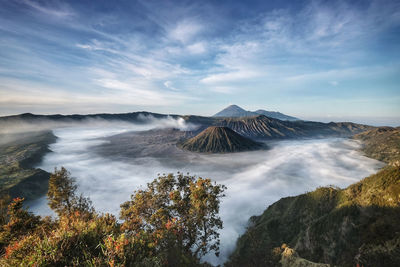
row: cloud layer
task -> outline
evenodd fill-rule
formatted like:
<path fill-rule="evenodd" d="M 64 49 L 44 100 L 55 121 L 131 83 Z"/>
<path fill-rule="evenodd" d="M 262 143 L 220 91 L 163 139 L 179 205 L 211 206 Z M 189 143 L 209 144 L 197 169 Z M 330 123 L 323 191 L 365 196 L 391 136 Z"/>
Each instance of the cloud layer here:
<path fill-rule="evenodd" d="M 284 141 L 271 144 L 271 150 L 220 155 L 212 155 L 192 154 L 184 159 L 180 158 L 174 159 L 173 154 L 166 159 L 146 157 L 142 158 L 130 158 L 115 160 L 109 157 L 105 158 L 94 153 L 94 147 L 106 142 L 100 138 L 127 131 L 140 130 L 163 126 L 167 127 L 172 125 L 154 121 L 154 124 L 141 127 L 123 125 L 110 127 L 81 127 L 57 129 L 54 133 L 60 138 L 50 147 L 53 152 L 46 155 L 44 161 L 39 167 L 51 172 L 56 167 L 64 166 L 77 178 L 78 190 L 90 198 L 99 212 L 110 212 L 118 215 L 120 204 L 128 199 L 131 193 L 156 177 L 158 173 L 174 173 L 178 171 L 187 172 L 212 179 L 227 186 L 227 195 L 222 204 L 220 213 L 225 225 L 221 235 L 221 257 L 218 259 L 211 255 L 205 258 L 214 263 L 222 263 L 234 247 L 237 237 L 242 234 L 250 216 L 259 214 L 269 205 L 283 197 L 296 195 L 313 190 L 319 186 L 333 185 L 344 187 L 376 171 L 382 164 L 374 160 L 369 159 L 356 152 L 358 145 L 355 141 L 336 139 L 297 141 Z M 33 211 L 42 214 L 50 214 L 44 197 L 29 204 Z"/>

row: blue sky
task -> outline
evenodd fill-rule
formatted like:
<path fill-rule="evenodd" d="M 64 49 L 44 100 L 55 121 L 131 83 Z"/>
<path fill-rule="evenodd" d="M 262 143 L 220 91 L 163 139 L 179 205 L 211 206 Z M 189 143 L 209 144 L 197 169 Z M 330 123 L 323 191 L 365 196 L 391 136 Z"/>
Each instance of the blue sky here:
<path fill-rule="evenodd" d="M 305 119 L 328 121 L 348 120 L 378 124 L 400 125 L 400 1 L 394 1 L 134 1 L 58 1 L 0 0 L 0 115 L 28 112 L 44 114 L 55 113 L 67 113 L 128 112 L 142 110 L 165 113 L 211 115 L 230 104 L 237 104 L 248 110 L 264 109 L 275 110 Z"/>

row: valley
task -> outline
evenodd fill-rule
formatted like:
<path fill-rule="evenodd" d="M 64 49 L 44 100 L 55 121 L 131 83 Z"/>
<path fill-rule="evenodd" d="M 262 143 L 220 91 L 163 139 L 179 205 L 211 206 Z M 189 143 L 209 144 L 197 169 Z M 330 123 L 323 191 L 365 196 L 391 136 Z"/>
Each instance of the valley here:
<path fill-rule="evenodd" d="M 328 191 L 334 197 L 333 202 L 337 202 L 337 195 L 345 194 L 339 188 L 348 187 L 383 167 L 383 163 L 366 157 L 362 154 L 390 163 L 397 155 L 397 151 L 391 151 L 390 160 L 386 160 L 387 147 L 392 147 L 398 143 L 396 128 L 384 129 L 352 123 L 325 123 L 301 121 L 282 121 L 261 115 L 246 117 L 219 118 L 192 116 L 173 116 L 138 112 L 127 115 L 111 115 L 33 116 L 33 122 L 20 117 L 5 120 L 8 126 L 16 122 L 27 127 L 34 123 L 41 130 L 26 137 L 34 143 L 27 151 L 43 151 L 30 166 L 47 175 L 38 183 L 43 187 L 38 191 L 32 183 L 16 192 L 28 198 L 27 204 L 31 211 L 42 216 L 55 214 L 48 208 L 45 193 L 49 172 L 60 166 L 67 168 L 76 179 L 78 191 L 91 199 L 97 211 L 118 215 L 120 203 L 124 202 L 134 190 L 151 181 L 157 174 L 181 172 L 194 174 L 212 179 L 227 186 L 226 197 L 221 204 L 221 217 L 225 225 L 221 232 L 221 256 L 206 255 L 204 259 L 213 264 L 221 264 L 227 261 L 227 266 L 239 266 L 252 261 L 244 256 L 251 247 L 246 243 L 247 237 L 254 230 L 246 230 L 250 216 L 250 225 L 271 225 L 275 215 L 251 216 L 261 213 L 265 208 L 281 198 L 309 192 L 318 187 L 332 185 Z M 276 241 L 271 237 L 252 242 L 259 244 L 263 242 L 262 249 L 273 249 L 285 243 L 294 248 L 296 257 L 303 257 L 310 261 L 334 263 L 330 258 L 308 254 L 309 247 L 302 249 L 298 240 L 303 240 L 302 232 L 287 232 L 297 238 L 290 240 L 285 239 L 287 229 L 285 226 Z M 250 254 L 252 258 L 260 259 L 254 265 L 276 262 L 276 256 L 261 257 Z M 279 215 L 280 224 L 289 224 L 285 220 L 306 220 L 301 217 L 292 217 L 292 210 L 287 216 Z M 325 202 L 325 189 L 319 189 L 313 194 L 322 195 Z M 264 230 L 257 230 L 257 236 L 264 238 Z M 309 209 L 317 211 L 314 202 L 310 202 Z M 335 210 L 335 206 L 329 206 L 324 212 Z M 18 171 L 12 174 L 23 178 Z M 393 141 L 385 143 L 389 135 Z M 310 221 L 317 215 L 311 214 Z M 371 150 L 380 152 L 375 155 Z M 278 233 L 274 227 L 271 231 Z M 35 147 L 40 144 L 41 150 Z M 236 239 L 241 236 L 237 244 Z"/>
<path fill-rule="evenodd" d="M 59 129 L 54 131 L 59 141 L 49 147 L 53 152 L 46 155 L 38 167 L 51 172 L 55 166 L 65 166 L 77 180 L 79 192 L 90 198 L 98 211 L 119 215 L 119 204 L 127 200 L 134 189 L 139 188 L 149 182 L 160 173 L 187 172 L 212 179 L 227 186 L 226 196 L 221 203 L 221 216 L 225 225 L 221 232 L 221 256 L 217 258 L 210 254 L 206 258 L 209 262 L 216 264 L 224 262 L 233 249 L 237 238 L 245 229 L 249 217 L 260 212 L 268 205 L 282 197 L 298 194 L 312 190 L 316 187 L 332 184 L 343 188 L 376 171 L 381 167 L 382 163 L 365 157 L 356 150 L 360 147 L 355 141 L 338 138 L 276 141 L 267 141 L 268 149 L 244 152 L 215 154 L 192 152 L 180 149 L 174 144 L 187 137 L 188 132 L 170 128 L 154 130 L 147 130 L 139 127 L 123 128 L 118 129 L 101 127 L 93 128 L 84 127 Z M 27 203 L 36 214 L 48 215 L 52 213 L 46 205 L 46 197 Z"/>

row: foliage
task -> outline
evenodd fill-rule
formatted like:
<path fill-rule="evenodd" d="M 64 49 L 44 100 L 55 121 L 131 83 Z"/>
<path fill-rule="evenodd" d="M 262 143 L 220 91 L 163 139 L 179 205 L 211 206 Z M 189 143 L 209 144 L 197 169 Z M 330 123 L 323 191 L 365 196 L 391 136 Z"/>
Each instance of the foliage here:
<path fill-rule="evenodd" d="M 77 211 L 81 212 L 92 213 L 93 210 L 90 199 L 84 197 L 81 195 L 77 197 L 76 192 L 77 187 L 75 183 L 75 179 L 71 177 L 69 172 L 63 167 L 59 170 L 55 169 L 54 173 L 50 175 L 49 184 L 49 189 L 47 195 L 48 201 L 50 208 L 56 212 L 60 216 L 65 215 L 67 216 Z"/>
<path fill-rule="evenodd" d="M 171 174 L 166 176 L 162 176 L 148 184 L 147 190 L 139 190 L 131 197 L 131 201 L 126 202 L 121 205 L 121 219 L 125 220 L 121 227 L 131 234 L 135 234 L 145 232 L 150 240 L 150 246 L 154 248 L 155 253 L 160 250 L 175 251 L 182 252 L 187 255 L 193 254 L 197 258 L 207 253 L 213 249 L 218 256 L 219 238 L 218 230 L 222 228 L 222 221 L 218 215 L 220 198 L 223 196 L 224 186 L 213 184 L 210 179 L 204 179 L 179 173 L 175 176 Z"/>
<path fill-rule="evenodd" d="M 363 142 L 362 151 L 369 157 L 374 158 L 387 163 L 394 165 L 400 166 L 400 128 L 384 127 L 380 127 L 355 135 L 354 138 Z"/>
<path fill-rule="evenodd" d="M 0 194 L 0 226 L 2 226 L 7 223 L 8 219 L 7 212 L 8 206 L 11 200 L 9 195 L 5 194 Z"/>
<path fill-rule="evenodd" d="M 314 262 L 321 262 L 339 266 L 353 266 L 357 264 L 367 266 L 399 266 L 400 238 L 400 194 L 400 168 L 388 166 L 376 174 L 366 178 L 359 182 L 344 189 L 330 188 L 320 188 L 312 192 L 294 197 L 283 198 L 269 207 L 261 216 L 252 217 L 251 225 L 243 236 L 239 238 L 236 249 L 226 266 L 280 266 L 279 259 L 276 255 L 276 248 L 285 243 L 294 248 L 301 257 Z"/>
<path fill-rule="evenodd" d="M 125 221 L 119 222 L 113 215 L 96 213 L 87 198 L 76 195 L 77 186 L 67 170 L 62 168 L 51 175 L 48 195 L 50 207 L 58 214 L 57 218 L 41 218 L 30 213 L 23 209 L 23 199 L 14 199 L 8 207 L 8 215 L 0 233 L 1 250 L 0 266 L 208 266 L 200 263 L 200 256 L 211 250 L 218 252 L 219 239 L 217 230 L 222 228 L 222 222 L 218 215 L 220 198 L 223 196 L 224 186 L 213 184 L 210 180 L 182 174 L 162 176 L 148 184 L 148 189 L 135 191 L 130 200 L 121 205 L 121 218 Z"/>
<path fill-rule="evenodd" d="M 32 167 L 41 160 L 43 155 L 49 151 L 48 145 L 55 141 L 55 137 L 51 131 L 32 132 L 7 134 L 0 134 L 0 195 L 8 194 L 12 197 L 23 197 L 27 200 L 31 200 L 39 197 L 46 193 L 47 189 L 47 182 L 49 178 L 49 173 L 37 168 Z"/>
<path fill-rule="evenodd" d="M 19 238 L 27 233 L 31 233 L 40 223 L 40 218 L 23 209 L 23 198 L 16 198 L 9 204 L 7 212 L 8 218 L 7 223 L 3 224 L 0 233 L 0 249 L 3 250 L 6 245 L 11 242 L 19 239 Z"/>

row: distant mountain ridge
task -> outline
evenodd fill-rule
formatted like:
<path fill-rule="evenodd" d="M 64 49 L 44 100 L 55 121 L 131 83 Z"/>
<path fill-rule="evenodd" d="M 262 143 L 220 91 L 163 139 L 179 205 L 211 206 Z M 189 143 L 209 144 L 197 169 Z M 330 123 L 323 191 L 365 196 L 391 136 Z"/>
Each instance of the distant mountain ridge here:
<path fill-rule="evenodd" d="M 240 107 L 236 105 L 231 105 L 212 116 L 215 117 L 248 117 L 260 115 L 264 115 L 268 117 L 277 119 L 282 120 L 286 120 L 293 121 L 298 120 L 300 119 L 290 116 L 286 115 L 282 113 L 274 111 L 268 111 L 261 109 L 257 110 L 253 112 L 251 111 L 247 111 Z"/>
<path fill-rule="evenodd" d="M 196 136 L 185 141 L 178 146 L 182 148 L 191 151 L 195 152 L 218 153 L 237 152 L 253 150 L 257 149 L 262 148 L 262 144 L 242 136 L 231 129 L 227 127 L 210 126 Z"/>
<path fill-rule="evenodd" d="M 330 136 L 343 137 L 347 137 L 373 128 L 374 127 L 358 124 L 345 122 L 337 123 L 325 123 L 306 121 L 283 121 L 267 117 L 263 115 L 259 115 L 254 117 L 225 118 L 216 122 L 215 125 L 228 127 L 240 134 L 246 137 L 256 139 L 284 139 L 299 138 L 322 137 Z"/>
<path fill-rule="evenodd" d="M 26 129 L 31 130 L 31 128 L 39 129 L 43 125 L 43 130 L 47 130 L 58 127 L 64 127 L 74 123 L 88 122 L 99 119 L 103 121 L 120 121 L 139 124 L 145 124 L 154 122 L 153 118 L 158 119 L 182 119 L 187 123 L 199 126 L 192 134 L 196 134 L 210 126 L 219 126 L 228 127 L 240 134 L 248 138 L 269 140 L 301 138 L 349 137 L 355 134 L 368 130 L 374 129 L 376 127 L 348 122 L 335 122 L 327 123 L 297 120 L 298 121 L 289 121 L 281 120 L 261 115 L 257 115 L 249 117 L 208 117 L 192 115 L 178 115 L 162 114 L 147 112 L 132 112 L 130 113 L 110 114 L 104 113 L 100 114 L 78 115 L 37 115 L 29 113 L 11 116 L 0 117 L 0 132 L 6 131 L 13 126 L 20 127 L 26 124 Z"/>
<path fill-rule="evenodd" d="M 284 114 L 279 112 L 273 111 L 268 111 L 260 109 L 255 111 L 256 114 L 265 115 L 265 116 L 281 120 L 294 121 L 299 120 L 301 119 L 287 115 Z"/>
<path fill-rule="evenodd" d="M 118 120 L 131 122 L 133 121 L 137 122 L 142 121 L 148 116 L 151 116 L 155 118 L 164 118 L 168 117 L 176 118 L 180 115 L 169 115 L 149 112 L 143 111 L 138 112 L 120 113 L 109 113 L 87 114 L 83 115 L 81 114 L 63 115 L 59 114 L 43 115 L 39 115 L 30 113 L 26 113 L 15 115 L 0 117 L 0 122 L 17 121 L 44 120 L 43 119 L 47 120 L 56 121 L 64 120 L 81 121 L 87 119 L 95 119 L 114 120 Z"/>

